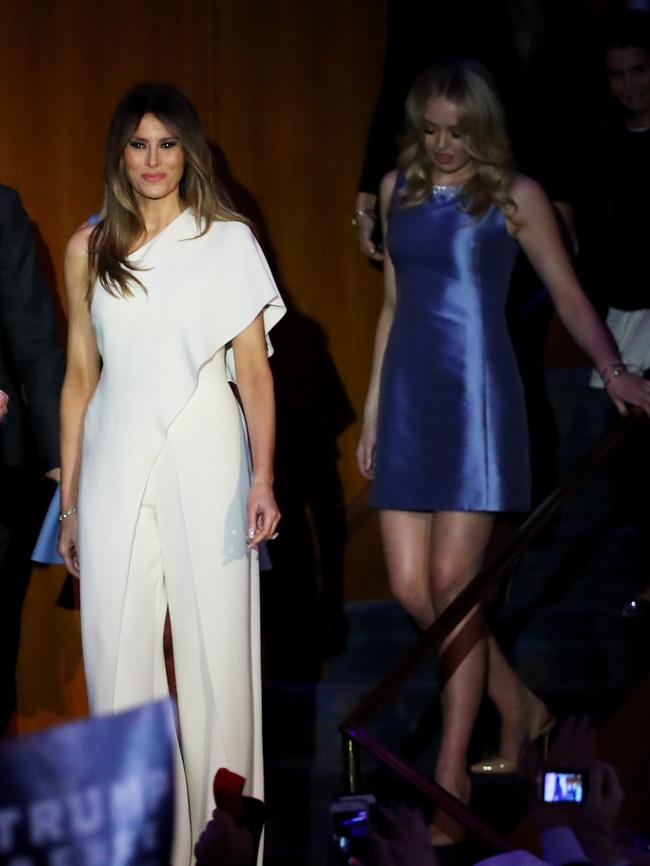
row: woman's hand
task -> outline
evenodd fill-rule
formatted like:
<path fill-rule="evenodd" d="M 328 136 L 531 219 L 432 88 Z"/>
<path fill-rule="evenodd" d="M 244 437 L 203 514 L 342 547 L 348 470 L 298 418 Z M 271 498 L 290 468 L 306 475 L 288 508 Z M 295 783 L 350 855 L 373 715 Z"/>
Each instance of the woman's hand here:
<path fill-rule="evenodd" d="M 370 421 L 364 420 L 361 436 L 357 448 L 356 454 L 360 473 L 366 478 L 371 480 L 374 476 L 374 467 L 376 444 L 376 421 Z"/>
<path fill-rule="evenodd" d="M 268 482 L 256 481 L 254 480 L 249 491 L 247 512 L 248 516 L 248 546 L 255 549 L 260 542 L 273 539 L 276 533 L 276 529 L 281 517 L 271 486 Z"/>
<path fill-rule="evenodd" d="M 78 579 L 80 575 L 79 570 L 78 547 L 78 531 L 77 514 L 73 513 L 60 522 L 60 530 L 58 548 L 58 552 L 63 559 L 68 572 Z"/>
<path fill-rule="evenodd" d="M 379 216 L 376 212 L 378 197 L 372 193 L 359 192 L 355 204 L 355 213 L 353 221 L 357 229 L 359 245 L 362 252 L 370 258 L 376 261 L 383 261 L 384 256 L 371 240 L 372 234 Z"/>
<path fill-rule="evenodd" d="M 605 387 L 608 394 L 621 414 L 626 414 L 626 404 L 637 406 L 650 416 L 650 382 L 642 377 L 631 372 L 627 372 L 622 375 L 612 378 Z"/>

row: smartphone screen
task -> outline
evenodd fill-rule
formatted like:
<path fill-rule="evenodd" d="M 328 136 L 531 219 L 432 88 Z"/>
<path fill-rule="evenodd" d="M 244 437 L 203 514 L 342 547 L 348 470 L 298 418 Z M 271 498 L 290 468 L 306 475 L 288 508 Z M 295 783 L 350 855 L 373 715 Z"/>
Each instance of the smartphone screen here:
<path fill-rule="evenodd" d="M 547 803 L 583 803 L 585 794 L 585 782 L 582 771 L 546 771 L 543 777 L 543 801 Z"/>
<path fill-rule="evenodd" d="M 332 819 L 334 834 L 340 837 L 355 838 L 367 835 L 370 829 L 370 817 L 367 808 L 363 807 L 358 809 L 351 809 L 350 811 L 340 812 L 333 814 Z"/>
<path fill-rule="evenodd" d="M 338 853 L 347 857 L 355 854 L 358 850 L 355 844 L 366 837 L 372 832 L 374 825 L 375 798 L 371 795 L 361 795 L 337 798 L 330 806 L 330 814 L 333 840 Z"/>

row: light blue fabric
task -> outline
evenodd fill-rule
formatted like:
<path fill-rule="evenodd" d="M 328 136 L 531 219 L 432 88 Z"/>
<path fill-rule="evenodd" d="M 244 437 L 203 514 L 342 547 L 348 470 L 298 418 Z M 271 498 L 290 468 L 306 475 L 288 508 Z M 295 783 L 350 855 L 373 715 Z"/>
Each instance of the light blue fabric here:
<path fill-rule="evenodd" d="M 34 562 L 41 564 L 62 564 L 63 560 L 57 551 L 59 528 L 58 515 L 60 511 L 60 488 L 58 484 L 45 518 L 31 557 Z"/>
<path fill-rule="evenodd" d="M 416 207 L 405 207 L 398 193 L 404 182 L 400 179 L 389 210 L 387 244 L 396 271 L 397 303 L 382 368 L 375 475 L 370 501 L 376 508 L 425 511 L 452 510 L 525 511 L 530 505 L 530 476 L 527 427 L 523 391 L 505 319 L 505 304 L 518 245 L 508 232 L 502 210 L 493 206 L 479 219 L 472 218 L 463 208 L 457 187 L 435 187 L 427 200 Z"/>

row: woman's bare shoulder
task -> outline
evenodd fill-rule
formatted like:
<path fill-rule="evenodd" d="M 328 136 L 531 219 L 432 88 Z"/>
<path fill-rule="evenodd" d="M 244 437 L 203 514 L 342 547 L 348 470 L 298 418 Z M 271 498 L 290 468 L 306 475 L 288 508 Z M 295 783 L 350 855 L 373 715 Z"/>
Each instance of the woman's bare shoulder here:
<path fill-rule="evenodd" d="M 95 227 L 94 224 L 90 224 L 86 223 L 77 228 L 70 237 L 66 247 L 66 258 L 72 258 L 76 259 L 81 258 L 87 260 L 90 237 Z"/>
<path fill-rule="evenodd" d="M 383 176 L 380 186 L 379 196 L 380 204 L 380 211 L 382 215 L 382 219 L 386 219 L 390 202 L 392 198 L 397 179 L 397 170 L 392 170 Z"/>
<path fill-rule="evenodd" d="M 85 299 L 88 291 L 89 257 L 89 242 L 94 226 L 86 224 L 76 229 L 70 238 L 65 250 L 64 265 L 66 289 L 70 307 L 81 304 Z"/>
<path fill-rule="evenodd" d="M 380 196 L 383 197 L 392 195 L 397 179 L 398 173 L 397 169 L 394 169 L 383 176 L 380 186 Z"/>
<path fill-rule="evenodd" d="M 540 184 L 532 178 L 525 175 L 518 174 L 515 178 L 510 189 L 510 196 L 518 207 L 524 207 L 536 204 L 547 199 L 546 193 Z"/>

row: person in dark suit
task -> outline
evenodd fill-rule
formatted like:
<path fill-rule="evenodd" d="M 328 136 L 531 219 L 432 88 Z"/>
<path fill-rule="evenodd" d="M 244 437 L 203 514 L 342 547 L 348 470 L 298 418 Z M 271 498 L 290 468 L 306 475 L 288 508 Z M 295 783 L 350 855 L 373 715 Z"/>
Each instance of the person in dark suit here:
<path fill-rule="evenodd" d="M 15 708 L 15 667 L 19 642 L 21 610 L 31 570 L 30 553 L 37 534 L 45 497 L 53 492 L 42 489 L 43 475 L 56 482 L 59 470 L 59 398 L 64 372 L 64 358 L 57 336 L 53 302 L 37 262 L 31 223 L 16 191 L 0 183 L 0 736 L 5 732 Z"/>

